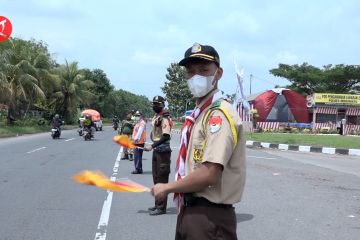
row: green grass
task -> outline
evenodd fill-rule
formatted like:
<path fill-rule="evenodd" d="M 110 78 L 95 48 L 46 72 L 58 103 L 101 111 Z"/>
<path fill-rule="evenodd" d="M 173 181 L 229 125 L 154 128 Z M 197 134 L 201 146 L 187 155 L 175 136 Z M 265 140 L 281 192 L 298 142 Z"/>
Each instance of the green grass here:
<path fill-rule="evenodd" d="M 323 146 L 326 147 L 347 148 L 351 148 L 360 149 L 360 137 L 345 136 L 335 135 L 323 135 L 301 134 L 293 134 L 271 133 L 246 133 L 246 139 L 248 140 L 264 142 L 273 143 L 279 143 L 295 145 Z"/>
<path fill-rule="evenodd" d="M 40 126 L 36 125 L 32 126 L 15 126 L 17 125 L 12 126 L 8 126 L 2 123 L 0 123 L 0 138 L 7 137 L 20 136 L 20 135 L 37 133 L 46 132 L 50 132 L 51 130 L 51 126 L 47 125 Z M 75 125 L 65 125 L 63 128 L 64 130 L 69 129 L 73 129 L 79 126 Z"/>
<path fill-rule="evenodd" d="M 174 122 L 174 127 L 172 128 L 180 130 L 183 124 L 183 122 Z"/>

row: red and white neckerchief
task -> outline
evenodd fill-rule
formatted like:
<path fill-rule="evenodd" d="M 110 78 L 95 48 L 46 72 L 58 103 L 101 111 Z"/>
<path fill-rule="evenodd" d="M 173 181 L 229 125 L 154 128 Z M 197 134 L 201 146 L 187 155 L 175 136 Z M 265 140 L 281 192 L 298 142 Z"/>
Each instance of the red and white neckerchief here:
<path fill-rule="evenodd" d="M 192 128 L 196 120 L 202 112 L 214 102 L 220 98 L 221 98 L 221 93 L 217 92 L 203 103 L 201 106 L 195 108 L 192 114 L 186 117 L 181 132 L 180 148 L 176 163 L 175 176 L 175 180 L 178 181 L 185 177 L 185 166 L 187 150 L 188 146 L 188 142 L 190 139 Z M 177 207 L 177 212 L 180 213 L 180 208 L 183 203 L 183 193 L 174 193 L 174 201 Z"/>

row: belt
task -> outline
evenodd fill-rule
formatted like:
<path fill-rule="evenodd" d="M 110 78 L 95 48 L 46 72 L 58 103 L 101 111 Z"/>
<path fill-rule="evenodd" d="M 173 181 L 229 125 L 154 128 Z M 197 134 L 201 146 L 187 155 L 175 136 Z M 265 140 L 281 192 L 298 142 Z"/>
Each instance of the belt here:
<path fill-rule="evenodd" d="M 190 197 L 188 196 L 184 196 L 184 205 L 185 207 L 198 206 L 214 207 L 223 208 L 230 208 L 234 206 L 231 204 L 214 203 L 203 197 L 193 197 L 195 196 Z"/>

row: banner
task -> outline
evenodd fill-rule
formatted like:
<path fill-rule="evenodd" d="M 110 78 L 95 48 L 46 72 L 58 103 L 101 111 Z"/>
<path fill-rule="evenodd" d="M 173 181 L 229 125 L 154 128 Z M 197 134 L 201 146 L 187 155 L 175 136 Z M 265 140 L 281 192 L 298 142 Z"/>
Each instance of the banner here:
<path fill-rule="evenodd" d="M 335 105 L 360 105 L 360 95 L 344 94 L 338 94 L 320 93 L 315 93 L 314 96 L 314 101 L 316 104 L 321 103 Z"/>

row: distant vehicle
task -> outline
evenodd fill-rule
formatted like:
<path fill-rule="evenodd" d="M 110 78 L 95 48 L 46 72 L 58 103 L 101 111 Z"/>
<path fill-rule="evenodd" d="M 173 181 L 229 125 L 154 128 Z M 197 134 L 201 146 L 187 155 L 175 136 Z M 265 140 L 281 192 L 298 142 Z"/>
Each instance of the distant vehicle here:
<path fill-rule="evenodd" d="M 91 116 L 93 123 L 94 121 L 95 126 L 95 130 L 98 131 L 102 131 L 102 127 L 103 125 L 100 114 L 98 111 L 91 109 L 87 109 L 83 111 L 82 110 L 82 115 L 87 115 L 87 114 Z"/>

